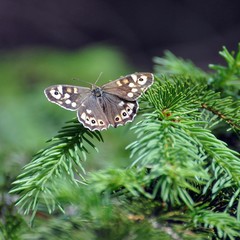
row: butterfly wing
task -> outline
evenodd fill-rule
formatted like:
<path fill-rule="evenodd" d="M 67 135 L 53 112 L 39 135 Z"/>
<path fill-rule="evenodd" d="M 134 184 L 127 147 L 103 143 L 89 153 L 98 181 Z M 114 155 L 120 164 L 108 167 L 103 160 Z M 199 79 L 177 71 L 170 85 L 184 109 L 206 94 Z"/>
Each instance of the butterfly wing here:
<path fill-rule="evenodd" d="M 91 95 L 83 101 L 81 103 L 77 112 L 78 119 L 84 126 L 92 131 L 97 130 L 103 130 L 108 128 L 110 124 L 108 119 L 106 115 L 103 110 L 102 103 L 100 99 L 95 97 L 94 95 Z"/>
<path fill-rule="evenodd" d="M 138 105 L 137 101 L 129 101 L 122 99 L 115 95 L 104 93 L 102 100 L 102 108 L 109 122 L 113 127 L 117 127 L 123 125 L 124 125 L 128 122 L 132 122 L 135 117 L 138 109 Z"/>
<path fill-rule="evenodd" d="M 81 103 L 79 108 L 77 112 L 78 118 L 79 120 L 84 126 L 92 131 L 97 130 L 102 130 L 107 129 L 111 124 L 114 128 L 121 125 L 125 125 L 128 122 L 132 121 L 136 115 L 138 107 L 138 103 L 135 101 L 127 101 L 120 98 L 112 94 L 104 93 L 103 96 L 96 98 L 93 94 L 87 98 Z"/>
<path fill-rule="evenodd" d="M 102 90 L 107 93 L 115 95 L 122 99 L 124 99 L 130 101 L 134 101 L 138 99 L 153 83 L 154 81 L 154 75 L 151 73 L 133 73 L 135 74 L 128 75 L 124 77 L 118 79 L 114 81 L 108 83 L 102 86 Z"/>
<path fill-rule="evenodd" d="M 46 96 L 49 101 L 59 105 L 60 106 L 68 110 L 70 110 L 74 111 L 78 109 L 80 105 L 81 102 L 91 94 L 91 92 L 90 88 L 81 87 L 69 85 L 54 85 L 45 89 L 44 92 Z"/>

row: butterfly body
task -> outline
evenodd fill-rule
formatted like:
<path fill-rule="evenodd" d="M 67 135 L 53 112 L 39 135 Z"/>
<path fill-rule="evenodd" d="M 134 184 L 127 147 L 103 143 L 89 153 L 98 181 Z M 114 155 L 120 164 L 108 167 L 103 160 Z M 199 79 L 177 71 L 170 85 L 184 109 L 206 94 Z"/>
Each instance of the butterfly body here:
<path fill-rule="evenodd" d="M 46 88 L 44 92 L 49 101 L 54 103 L 68 110 L 77 111 L 78 120 L 87 128 L 93 131 L 96 130 L 102 130 L 106 129 L 110 126 L 117 127 L 132 121 L 136 115 L 138 108 L 138 104 L 137 100 L 152 84 L 154 80 L 153 74 L 149 73 L 135 73 L 118 79 L 103 85 L 102 87 L 93 86 L 92 89 L 83 87 L 68 85 L 56 85 Z"/>

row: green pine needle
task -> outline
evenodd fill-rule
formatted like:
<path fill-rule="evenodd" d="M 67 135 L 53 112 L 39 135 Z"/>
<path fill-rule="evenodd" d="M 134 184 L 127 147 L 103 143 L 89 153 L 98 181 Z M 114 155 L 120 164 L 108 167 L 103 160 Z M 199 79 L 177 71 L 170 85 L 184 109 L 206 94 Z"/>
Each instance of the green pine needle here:
<path fill-rule="evenodd" d="M 48 146 L 44 149 L 38 152 L 33 158 L 31 162 L 24 167 L 23 173 L 18 176 L 17 180 L 13 182 L 14 187 L 11 191 L 11 193 L 19 194 L 19 198 L 16 204 L 23 210 L 25 214 L 29 214 L 31 212 L 35 213 L 40 202 L 44 202 L 46 205 L 50 214 L 57 206 L 60 207 L 56 201 L 55 203 L 55 192 L 51 190 L 51 186 L 57 178 L 68 178 L 75 184 L 83 183 L 85 172 L 82 162 L 86 160 L 86 152 L 88 154 L 87 145 L 93 148 L 96 148 L 92 142 L 93 137 L 99 141 L 103 141 L 103 140 L 99 132 L 92 132 L 81 126 L 77 120 L 75 119 L 62 128 L 55 137 L 48 141 Z"/>

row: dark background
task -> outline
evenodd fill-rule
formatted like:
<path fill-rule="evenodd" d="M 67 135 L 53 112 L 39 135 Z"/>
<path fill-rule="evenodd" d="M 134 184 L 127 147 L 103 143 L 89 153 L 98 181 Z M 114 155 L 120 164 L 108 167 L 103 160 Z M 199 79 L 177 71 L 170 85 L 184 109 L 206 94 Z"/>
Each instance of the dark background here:
<path fill-rule="evenodd" d="M 44 46 L 62 49 L 75 50 L 94 43 L 108 44 L 119 47 L 133 65 L 138 66 L 140 71 L 152 68 L 152 56 L 161 56 L 166 48 L 176 55 L 193 60 L 200 67 L 207 68 L 207 63 L 220 61 L 217 52 L 225 45 L 230 49 L 236 49 L 240 36 L 240 5 L 239 1 L 216 0 L 202 1 L 185 0 L 145 1 L 73 0 L 68 1 L 58 0 L 0 0 L 0 50 L 10 50 L 29 47 Z"/>

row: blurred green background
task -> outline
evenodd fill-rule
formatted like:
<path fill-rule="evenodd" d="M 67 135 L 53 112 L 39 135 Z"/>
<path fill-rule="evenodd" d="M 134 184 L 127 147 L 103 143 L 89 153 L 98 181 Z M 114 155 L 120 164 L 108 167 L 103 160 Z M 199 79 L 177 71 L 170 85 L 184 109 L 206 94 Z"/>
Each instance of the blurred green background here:
<path fill-rule="evenodd" d="M 32 155 L 45 146 L 45 142 L 56 134 L 66 121 L 76 117 L 76 113 L 63 109 L 47 100 L 43 92 L 44 88 L 54 84 L 68 84 L 85 86 L 89 86 L 89 83 L 94 83 L 101 72 L 102 74 L 97 84 L 100 85 L 114 79 L 137 70 L 127 62 L 125 58 L 117 48 L 101 45 L 93 45 L 75 52 L 59 51 L 48 48 L 21 50 L 5 53 L 1 52 L 0 59 L 1 85 L 0 92 L 0 106 L 1 110 L 0 127 L 0 148 L 2 179 L 2 185 L 5 181 L 3 176 L 13 178 L 20 173 L 22 167 L 31 160 Z M 84 165 L 87 170 L 99 169 L 116 166 L 123 167 L 130 164 L 126 157 L 130 154 L 124 149 L 134 137 L 129 129 L 131 124 L 115 129 L 112 128 L 107 131 L 102 131 L 104 143 L 95 143 L 100 152 L 92 151 Z"/>

